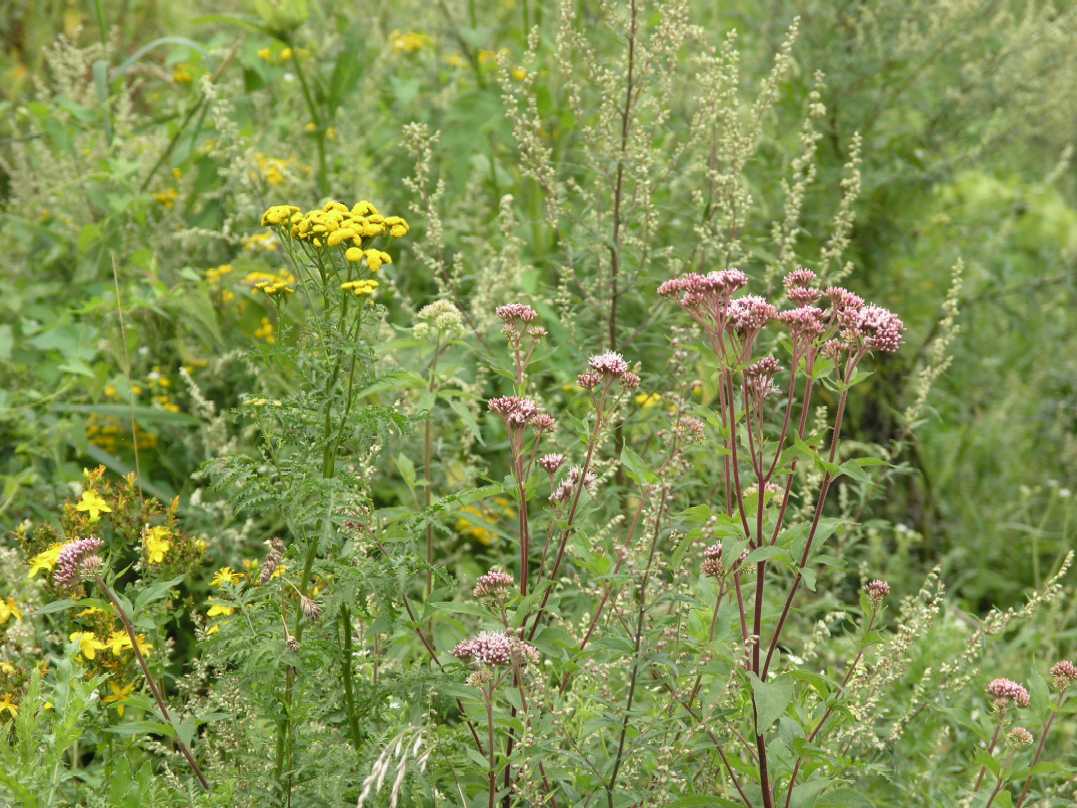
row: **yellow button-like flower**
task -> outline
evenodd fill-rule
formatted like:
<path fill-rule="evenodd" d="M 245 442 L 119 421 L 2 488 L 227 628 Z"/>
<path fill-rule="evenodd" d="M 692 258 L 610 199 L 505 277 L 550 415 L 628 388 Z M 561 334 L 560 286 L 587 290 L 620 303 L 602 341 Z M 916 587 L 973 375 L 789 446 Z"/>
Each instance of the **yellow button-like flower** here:
<path fill-rule="evenodd" d="M 52 571 L 57 563 L 64 544 L 55 544 L 34 556 L 30 563 L 30 567 L 28 578 L 34 578 L 39 571 Z"/>
<path fill-rule="evenodd" d="M 369 249 L 364 252 L 367 265 L 370 270 L 375 272 L 379 271 L 383 264 L 390 264 L 392 261 L 391 256 L 385 252 L 373 249 Z"/>
<path fill-rule="evenodd" d="M 352 263 L 359 263 L 363 258 L 363 251 L 357 247 L 351 247 L 346 250 L 345 255 L 346 260 Z"/>
<path fill-rule="evenodd" d="M 378 287 L 378 282 L 370 279 L 363 279 L 361 280 L 350 281 L 341 284 L 340 288 L 345 291 L 350 291 L 355 295 L 359 297 L 368 296 L 372 296 Z"/>
<path fill-rule="evenodd" d="M 145 529 L 143 537 L 144 545 L 149 563 L 154 564 L 163 563 L 166 555 L 171 547 L 169 527 L 164 526 L 156 526 Z"/>
<path fill-rule="evenodd" d="M 119 685 L 112 681 L 108 682 L 110 694 L 104 697 L 100 700 L 106 704 L 115 704 L 118 715 L 122 718 L 125 713 L 125 703 L 128 698 L 134 691 L 134 683 L 123 685 Z"/>
<path fill-rule="evenodd" d="M 648 409 L 654 407 L 661 399 L 661 395 L 657 393 L 640 393 L 635 396 L 635 401 L 641 408 Z"/>
<path fill-rule="evenodd" d="M 75 507 L 78 512 L 87 512 L 90 524 L 98 521 L 101 513 L 110 513 L 112 509 L 98 493 L 91 489 L 87 489 L 83 493 L 79 501 Z"/>
<path fill-rule="evenodd" d="M 97 651 L 104 650 L 109 647 L 106 643 L 102 643 L 93 632 L 72 632 L 68 638 L 73 642 L 78 643 L 81 655 L 88 660 L 95 660 Z"/>

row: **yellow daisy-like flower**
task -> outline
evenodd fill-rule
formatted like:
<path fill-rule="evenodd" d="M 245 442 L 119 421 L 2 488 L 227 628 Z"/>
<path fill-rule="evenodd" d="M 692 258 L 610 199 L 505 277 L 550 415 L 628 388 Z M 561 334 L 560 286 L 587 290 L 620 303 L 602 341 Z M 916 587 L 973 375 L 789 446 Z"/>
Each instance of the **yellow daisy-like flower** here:
<path fill-rule="evenodd" d="M 212 603 L 210 608 L 207 613 L 207 617 L 226 616 L 230 616 L 235 612 L 235 608 L 218 603 Z"/>
<path fill-rule="evenodd" d="M 130 637 L 125 630 L 118 630 L 111 633 L 106 643 L 101 646 L 102 649 L 108 648 L 114 656 L 120 656 L 123 651 L 132 649 L 132 645 Z M 143 656 L 148 656 L 153 646 L 145 642 L 144 635 L 136 635 L 138 647 Z"/>
<path fill-rule="evenodd" d="M 171 547 L 170 532 L 167 526 L 156 526 L 145 529 L 143 537 L 144 545 L 149 563 L 154 564 L 163 563 L 166 555 Z"/>
<path fill-rule="evenodd" d="M 220 587 L 226 584 L 236 584 L 242 582 L 244 578 L 243 574 L 232 570 L 228 565 L 221 568 L 216 572 L 211 581 L 211 585 L 215 587 Z"/>
<path fill-rule="evenodd" d="M 75 618 L 90 618 L 106 614 L 105 610 L 95 607 L 89 607 L 76 613 Z"/>
<path fill-rule="evenodd" d="M 83 493 L 79 501 L 75 506 L 77 511 L 87 513 L 90 523 L 98 521 L 101 513 L 110 513 L 112 509 L 97 492 L 91 489 L 87 489 Z"/>
<path fill-rule="evenodd" d="M 208 628 L 205 632 L 206 636 L 211 636 L 217 634 L 220 630 L 220 625 L 214 624 Z"/>
<path fill-rule="evenodd" d="M 635 396 L 635 403 L 645 410 L 653 407 L 661 401 L 661 395 L 657 393 L 640 393 Z"/>
<path fill-rule="evenodd" d="M 109 645 L 100 641 L 94 633 L 90 632 L 72 632 L 68 638 L 73 642 L 78 643 L 81 655 L 88 660 L 95 660 L 97 651 L 107 649 Z"/>
<path fill-rule="evenodd" d="M 23 620 L 23 613 L 13 598 L 9 596 L 4 600 L 0 600 L 0 626 L 3 626 L 12 616 L 18 621 Z"/>
<path fill-rule="evenodd" d="M 31 559 L 29 573 L 27 577 L 32 579 L 41 570 L 52 571 L 57 563 L 61 552 L 64 545 L 58 543 L 39 553 Z"/>
<path fill-rule="evenodd" d="M 134 683 L 123 685 L 119 685 L 112 681 L 108 682 L 110 693 L 101 699 L 102 703 L 109 704 L 115 704 L 118 715 L 122 718 L 125 713 L 125 703 L 128 698 L 134 691 Z"/>
<path fill-rule="evenodd" d="M 18 704 L 14 702 L 11 694 L 7 693 L 0 695 L 0 716 L 6 711 L 13 718 L 17 717 L 18 709 Z"/>
<path fill-rule="evenodd" d="M 16 670 L 12 664 L 8 662 L 4 661 L 0 661 L 0 673 L 4 673 L 10 675 L 14 675 L 16 672 Z"/>

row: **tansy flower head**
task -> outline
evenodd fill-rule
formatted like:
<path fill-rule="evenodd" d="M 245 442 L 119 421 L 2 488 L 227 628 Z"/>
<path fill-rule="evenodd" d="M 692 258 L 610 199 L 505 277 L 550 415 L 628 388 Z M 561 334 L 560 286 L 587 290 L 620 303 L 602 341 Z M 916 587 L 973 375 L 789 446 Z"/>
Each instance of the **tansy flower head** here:
<path fill-rule="evenodd" d="M 379 285 L 378 281 L 371 279 L 362 279 L 342 283 L 340 286 L 341 290 L 352 293 L 358 297 L 366 297 L 373 296 Z"/>

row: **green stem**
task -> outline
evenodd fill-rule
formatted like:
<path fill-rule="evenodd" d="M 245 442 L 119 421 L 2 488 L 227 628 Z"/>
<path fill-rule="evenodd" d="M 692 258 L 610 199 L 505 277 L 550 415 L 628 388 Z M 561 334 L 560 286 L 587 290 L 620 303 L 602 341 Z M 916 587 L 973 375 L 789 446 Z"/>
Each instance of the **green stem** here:
<path fill-rule="evenodd" d="M 360 740 L 358 718 L 355 709 L 352 663 L 352 637 L 350 611 L 346 605 L 342 605 L 340 612 L 340 620 L 342 635 L 342 674 L 345 696 L 345 703 L 352 744 L 356 751 L 360 751 Z"/>
<path fill-rule="evenodd" d="M 318 162 L 317 180 L 318 192 L 324 196 L 328 193 L 328 174 L 325 147 L 325 129 L 322 118 L 318 111 L 302 66 L 302 60 L 297 53 L 293 60 L 297 77 L 300 83 L 303 96 L 312 120 L 316 128 L 314 135 L 317 152 Z M 296 52 L 292 42 L 289 38 L 286 42 Z"/>

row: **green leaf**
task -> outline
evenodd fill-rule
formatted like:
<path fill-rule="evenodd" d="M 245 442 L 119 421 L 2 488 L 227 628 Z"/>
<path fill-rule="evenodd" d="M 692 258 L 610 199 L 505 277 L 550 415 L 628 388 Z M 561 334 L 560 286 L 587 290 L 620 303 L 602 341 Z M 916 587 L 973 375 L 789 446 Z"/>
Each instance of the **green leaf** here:
<path fill-rule="evenodd" d="M 769 728 L 785 711 L 792 700 L 794 693 L 794 684 L 792 680 L 787 678 L 774 679 L 763 683 L 754 673 L 750 673 L 750 680 L 756 704 L 758 719 L 758 730 L 760 734 L 765 733 Z"/>
<path fill-rule="evenodd" d="M 653 471 L 647 466 L 639 455 L 627 445 L 622 447 L 621 458 L 621 462 L 627 471 L 630 478 L 641 485 L 645 483 L 652 483 L 656 481 L 657 477 Z"/>
<path fill-rule="evenodd" d="M 135 611 L 138 612 L 150 604 L 165 597 L 171 589 L 184 580 L 184 576 L 179 576 L 168 580 L 154 582 L 137 594 L 134 606 Z"/>
<path fill-rule="evenodd" d="M 129 736 L 149 734 L 164 735 L 168 737 L 175 737 L 176 732 L 172 726 L 164 722 L 152 720 L 136 720 L 106 728 L 105 731 L 122 736 Z"/>
<path fill-rule="evenodd" d="M 764 561 L 775 559 L 779 559 L 787 562 L 791 561 L 788 550 L 784 547 L 773 545 L 769 545 L 763 547 L 757 548 L 750 553 L 746 559 L 745 564 L 752 565 Z"/>
<path fill-rule="evenodd" d="M 396 468 L 400 471 L 402 479 L 410 490 L 414 491 L 416 480 L 416 472 L 413 462 L 403 453 L 399 453 L 395 459 Z"/>

